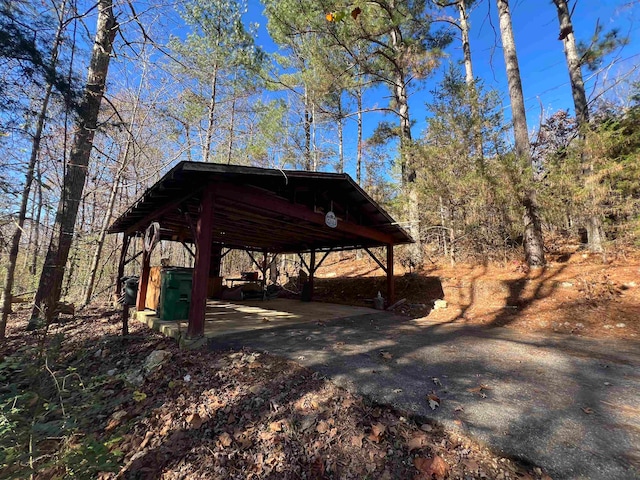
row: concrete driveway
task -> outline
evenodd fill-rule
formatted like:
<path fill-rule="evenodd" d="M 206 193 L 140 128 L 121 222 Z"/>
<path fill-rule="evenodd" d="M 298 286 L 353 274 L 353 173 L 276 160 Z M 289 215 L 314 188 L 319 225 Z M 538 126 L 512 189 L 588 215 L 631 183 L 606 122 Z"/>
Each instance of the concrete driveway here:
<path fill-rule="evenodd" d="M 338 384 L 367 396 L 375 401 L 392 405 L 402 410 L 428 417 L 452 429 L 460 429 L 505 455 L 518 458 L 542 466 L 557 479 L 640 479 L 640 343 L 583 339 L 575 337 L 526 335 L 503 328 L 486 329 L 458 324 L 436 324 L 421 320 L 412 320 L 384 313 L 284 326 L 275 328 L 216 335 L 210 339 L 212 348 L 249 347 L 288 357 L 324 374 Z M 425 399 L 430 392 L 441 398 L 440 406 L 432 410 Z"/>

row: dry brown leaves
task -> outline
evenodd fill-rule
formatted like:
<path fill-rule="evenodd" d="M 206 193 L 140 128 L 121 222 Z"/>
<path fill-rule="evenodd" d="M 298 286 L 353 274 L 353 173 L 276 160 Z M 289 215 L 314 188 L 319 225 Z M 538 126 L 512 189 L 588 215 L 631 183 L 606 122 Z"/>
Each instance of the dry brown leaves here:
<path fill-rule="evenodd" d="M 416 457 L 414 460 L 414 465 L 419 472 L 419 474 L 414 477 L 415 480 L 430 479 L 434 477 L 438 480 L 443 480 L 447 476 L 449 469 L 447 463 L 439 456 L 437 455 L 432 458 Z"/>
<path fill-rule="evenodd" d="M 374 405 L 319 378 L 311 371 L 287 360 L 246 350 L 231 352 L 181 352 L 174 343 L 136 324 L 130 326 L 136 335 L 124 344 L 118 340 L 118 316 L 114 315 L 114 322 L 102 322 L 99 316 L 82 320 L 83 325 L 68 325 L 73 340 L 64 354 L 71 360 L 67 366 L 78 367 L 86 383 L 115 367 L 120 373 L 138 367 L 151 351 L 162 348 L 172 352 L 172 361 L 146 379 L 143 385 L 133 388 L 116 377 L 105 387 L 109 401 L 117 400 L 103 415 L 104 420 L 91 423 L 93 430 L 82 432 L 110 445 L 111 451 L 122 451 L 120 476 L 124 478 L 138 472 L 149 478 L 223 478 L 228 479 L 263 478 L 374 478 L 390 480 L 394 478 L 460 478 L 481 473 L 489 478 L 497 476 L 497 458 L 484 448 L 458 436 L 454 438 L 438 427 L 418 422 L 384 406 Z M 90 359 L 98 346 L 109 354 L 83 365 L 73 349 L 88 350 Z M 512 462 L 501 462 L 500 468 L 513 473 L 512 478 L 526 478 L 527 469 Z M 135 390 L 145 394 L 145 398 L 137 403 L 133 398 Z M 439 405 L 440 399 L 432 392 L 426 399 Z M 103 473 L 100 478 L 113 479 L 115 474 Z M 112 335 L 111 340 L 102 341 L 105 335 Z"/>

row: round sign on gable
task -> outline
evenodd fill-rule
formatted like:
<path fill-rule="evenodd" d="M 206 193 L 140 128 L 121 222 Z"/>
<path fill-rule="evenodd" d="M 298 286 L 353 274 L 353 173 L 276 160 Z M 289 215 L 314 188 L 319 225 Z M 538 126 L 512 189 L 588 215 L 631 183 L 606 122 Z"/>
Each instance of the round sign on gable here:
<path fill-rule="evenodd" d="M 326 215 L 325 218 L 325 222 L 328 227 L 332 228 L 336 228 L 337 226 L 337 218 L 333 212 L 329 211 Z"/>

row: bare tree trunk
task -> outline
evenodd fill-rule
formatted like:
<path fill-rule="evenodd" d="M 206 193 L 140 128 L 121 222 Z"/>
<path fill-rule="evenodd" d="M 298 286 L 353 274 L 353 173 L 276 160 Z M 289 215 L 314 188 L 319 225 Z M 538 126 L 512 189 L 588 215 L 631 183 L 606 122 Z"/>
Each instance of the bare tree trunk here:
<path fill-rule="evenodd" d="M 363 104 L 363 100 L 362 87 L 358 85 L 356 94 L 357 96 L 357 167 L 356 169 L 357 183 L 362 186 L 362 164 L 363 120 L 362 110 Z"/>
<path fill-rule="evenodd" d="M 338 138 L 338 157 L 339 161 L 338 168 L 339 173 L 344 173 L 344 132 L 343 117 L 342 102 L 340 97 L 338 97 L 338 108 L 336 122 L 337 120 Z"/>
<path fill-rule="evenodd" d="M 420 212 L 417 189 L 415 184 L 416 178 L 416 171 L 413 159 L 413 155 L 410 150 L 412 142 L 411 123 L 405 77 L 402 71 L 397 69 L 394 80 L 394 96 L 400 121 L 401 178 L 403 187 L 408 201 L 407 208 L 407 215 L 409 222 L 409 231 L 415 242 L 410 248 L 410 260 L 414 267 L 421 267 L 423 258 L 420 228 Z M 400 32 L 396 29 L 392 29 L 390 33 L 393 49 L 403 48 Z"/>
<path fill-rule="evenodd" d="M 48 82 L 46 88 L 40 111 L 38 115 L 36 127 L 32 141 L 30 157 L 25 178 L 25 182 L 21 197 L 21 202 L 15 229 L 10 241 L 9 261 L 1 300 L 2 312 L 0 319 L 0 339 L 4 339 L 6 335 L 6 323 L 10 312 L 13 287 L 20 242 L 26 217 L 30 191 L 34 176 L 34 169 L 39 156 L 42 137 L 47 111 L 53 88 L 52 82 Z M 62 1 L 60 8 L 60 17 L 49 64 L 50 69 L 55 69 L 57 64 L 59 49 L 64 28 L 64 17 L 66 9 L 66 0 Z"/>
<path fill-rule="evenodd" d="M 77 124 L 64 181 L 53 232 L 35 298 L 32 318 L 40 318 L 43 312 L 46 320 L 50 321 L 54 314 L 55 306 L 60 297 L 65 268 L 73 238 L 78 209 L 84 188 L 101 102 L 104 92 L 113 42 L 116 33 L 117 23 L 113 13 L 112 0 L 99 0 L 97 26 L 84 94 L 79 108 Z"/>
<path fill-rule="evenodd" d="M 237 95 L 235 83 L 238 74 L 234 74 L 234 89 L 231 108 L 231 114 L 229 130 L 229 136 L 227 158 L 228 164 L 231 164 L 232 156 L 233 144 L 235 123 L 236 103 L 237 99 Z"/>
<path fill-rule="evenodd" d="M 559 39 L 563 41 L 565 55 L 569 73 L 577 123 L 582 140 L 585 141 L 585 134 L 589 121 L 589 110 L 581 68 L 580 58 L 578 54 L 575 39 L 571 17 L 566 0 L 554 0 L 557 10 L 560 32 Z M 590 205 L 586 224 L 588 246 L 592 252 L 603 253 L 603 243 L 604 236 L 601 219 L 597 212 L 597 202 L 595 198 L 594 185 L 589 179 L 594 171 L 587 155 L 583 152 L 581 161 L 582 165 L 582 175 L 585 180 L 585 185 L 589 192 Z"/>
<path fill-rule="evenodd" d="M 40 163 L 38 160 L 37 164 L 36 177 L 36 191 L 37 195 L 36 214 L 34 222 L 34 226 L 33 249 L 30 269 L 29 270 L 32 275 L 35 275 L 37 270 L 37 260 L 39 256 L 40 232 L 40 225 L 43 207 L 42 190 L 42 177 Z"/>
<path fill-rule="evenodd" d="M 469 32 L 468 15 L 466 11 L 465 0 L 458 0 L 458 4 L 460 24 L 465 72 L 465 80 L 467 85 L 470 86 L 475 85 L 475 81 L 473 73 L 471 53 L 469 37 Z"/>
<path fill-rule="evenodd" d="M 338 126 L 338 138 L 339 146 L 338 144 L 339 153 L 338 151 L 339 159 L 339 164 L 338 169 L 339 173 L 344 173 L 344 132 L 343 119 L 340 115 L 337 120 Z"/>
<path fill-rule="evenodd" d="M 304 153 L 305 157 L 305 170 L 312 171 L 311 146 L 311 126 L 313 121 L 313 117 L 310 111 L 309 104 L 308 93 L 306 85 L 304 87 L 304 121 L 305 143 L 305 149 Z"/>
<path fill-rule="evenodd" d="M 315 102 L 312 104 L 311 117 L 312 121 L 311 128 L 311 136 L 312 144 L 311 142 L 312 150 L 312 171 L 318 171 L 318 150 L 316 140 L 316 128 L 315 119 L 316 115 L 315 108 L 316 107 Z"/>
<path fill-rule="evenodd" d="M 525 107 L 518 62 L 511 21 L 508 0 L 496 0 L 497 4 L 500 23 L 500 27 L 512 112 L 512 116 L 514 128 L 515 149 L 518 160 L 527 166 L 531 165 L 531 158 Z M 541 267 L 545 265 L 544 250 L 541 224 L 534 186 L 525 186 L 525 190 L 522 194 L 522 202 L 524 209 L 524 248 L 527 264 L 531 267 Z"/>
<path fill-rule="evenodd" d="M 215 62 L 212 74 L 212 90 L 209 107 L 207 123 L 207 128 L 204 148 L 203 151 L 203 162 L 208 162 L 209 160 L 214 127 L 214 115 L 217 102 L 217 93 L 218 71 L 218 64 Z"/>
<path fill-rule="evenodd" d="M 465 71 L 465 82 L 471 94 L 471 106 L 472 112 L 475 118 L 474 129 L 475 155 L 479 162 L 482 169 L 483 167 L 483 147 L 482 128 L 479 123 L 478 98 L 473 70 L 470 44 L 469 37 L 469 29 L 468 16 L 465 4 L 465 0 L 458 0 L 458 4 L 462 42 Z"/>

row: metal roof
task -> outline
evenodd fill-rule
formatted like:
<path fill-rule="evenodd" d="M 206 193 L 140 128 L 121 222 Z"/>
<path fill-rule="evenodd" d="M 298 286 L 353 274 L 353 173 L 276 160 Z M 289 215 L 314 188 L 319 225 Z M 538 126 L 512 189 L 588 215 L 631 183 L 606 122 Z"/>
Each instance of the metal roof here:
<path fill-rule="evenodd" d="M 184 161 L 179 163 L 168 172 L 110 226 L 109 233 L 124 232 L 131 235 L 141 234 L 154 220 L 160 223 L 162 239 L 193 242 L 202 191 L 213 188 L 215 198 L 214 215 L 214 242 L 228 247 L 275 252 L 299 252 L 311 250 L 338 249 L 381 246 L 389 244 L 404 244 L 413 242 L 408 233 L 346 174 L 285 170 Z M 333 229 L 325 223 L 325 216 L 331 210 L 337 218 L 337 224 Z"/>

